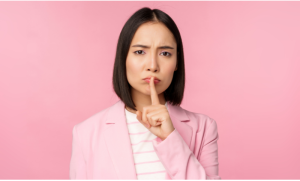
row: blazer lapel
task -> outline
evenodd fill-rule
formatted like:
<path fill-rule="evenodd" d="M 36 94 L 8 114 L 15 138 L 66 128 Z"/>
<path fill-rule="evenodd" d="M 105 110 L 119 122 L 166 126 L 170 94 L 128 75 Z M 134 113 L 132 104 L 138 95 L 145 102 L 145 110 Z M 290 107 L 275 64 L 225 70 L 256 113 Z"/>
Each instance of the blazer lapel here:
<path fill-rule="evenodd" d="M 104 134 L 107 146 L 109 152 L 118 177 L 118 179 L 124 179 L 135 180 L 137 179 L 136 174 L 134 163 L 133 153 L 127 125 L 125 114 L 125 104 L 120 100 L 116 103 L 108 110 L 106 122 L 106 129 L 104 130 Z"/>
<path fill-rule="evenodd" d="M 105 122 L 106 127 L 103 132 L 108 150 L 110 154 L 114 166 L 119 179 L 137 179 L 135 168 L 132 148 L 128 130 L 126 122 L 125 111 L 125 104 L 120 100 L 112 106 L 108 111 L 107 116 Z M 192 128 L 184 122 L 190 121 L 185 112 L 181 107 L 172 105 L 167 102 L 167 107 L 173 124 L 175 128 L 180 134 L 190 148 L 190 144 L 192 136 Z"/>
<path fill-rule="evenodd" d="M 189 147 L 190 148 L 193 131 L 192 127 L 187 124 L 190 120 L 186 113 L 184 109 L 183 109 L 179 106 L 174 106 L 170 104 L 167 102 L 168 109 L 170 117 L 172 121 L 174 128 L 179 132 L 183 139 Z"/>

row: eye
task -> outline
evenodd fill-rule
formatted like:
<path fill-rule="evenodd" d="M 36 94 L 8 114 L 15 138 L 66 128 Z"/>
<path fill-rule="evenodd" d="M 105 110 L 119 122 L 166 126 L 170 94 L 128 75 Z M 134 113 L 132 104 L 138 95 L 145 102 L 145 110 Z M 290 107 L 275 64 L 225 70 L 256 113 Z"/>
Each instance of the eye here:
<path fill-rule="evenodd" d="M 171 53 L 167 52 L 161 52 L 164 53 L 164 56 L 169 56 L 173 55 Z M 143 52 L 145 51 L 139 50 L 137 51 L 134 52 L 134 53 L 139 55 Z M 166 54 L 167 54 L 168 55 L 166 55 Z"/>
<path fill-rule="evenodd" d="M 138 52 L 144 52 L 141 50 L 137 50 L 139 51 L 135 51 L 134 53 L 139 55 L 141 53 L 135 53 Z"/>
<path fill-rule="evenodd" d="M 161 53 L 165 53 L 170 54 L 166 56 L 171 56 L 172 54 L 168 52 L 163 52 Z"/>

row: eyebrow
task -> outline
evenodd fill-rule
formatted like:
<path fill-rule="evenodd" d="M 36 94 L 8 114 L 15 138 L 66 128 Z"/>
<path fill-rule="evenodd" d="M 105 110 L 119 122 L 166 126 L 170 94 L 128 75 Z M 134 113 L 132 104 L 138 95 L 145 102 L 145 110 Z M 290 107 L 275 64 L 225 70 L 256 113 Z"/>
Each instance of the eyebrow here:
<path fill-rule="evenodd" d="M 173 47 L 169 46 L 162 46 L 158 47 L 158 49 L 175 49 Z M 146 45 L 136 44 L 136 45 L 131 46 L 133 47 L 137 47 L 148 48 L 150 47 Z"/>

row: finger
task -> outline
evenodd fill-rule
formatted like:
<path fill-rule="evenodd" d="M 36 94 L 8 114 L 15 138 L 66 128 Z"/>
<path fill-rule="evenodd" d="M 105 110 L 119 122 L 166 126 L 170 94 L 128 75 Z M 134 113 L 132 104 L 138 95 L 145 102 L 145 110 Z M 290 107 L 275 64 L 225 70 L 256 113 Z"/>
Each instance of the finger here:
<path fill-rule="evenodd" d="M 142 116 L 142 112 L 138 111 L 136 111 L 136 113 L 137 117 L 136 117 L 140 123 L 144 125 L 145 126 L 146 126 L 143 121 Z"/>
<path fill-rule="evenodd" d="M 148 121 L 147 116 L 147 112 L 148 110 L 147 109 L 143 111 L 142 114 L 142 121 L 145 127 L 146 126 L 148 128 L 150 128 L 150 123 Z"/>
<path fill-rule="evenodd" d="M 153 126 L 157 126 L 161 124 L 162 120 L 159 119 L 165 115 L 162 114 L 166 112 L 165 111 L 160 109 L 156 110 L 158 111 L 152 112 L 147 114 L 147 116 L 149 123 Z"/>
<path fill-rule="evenodd" d="M 152 105 L 155 105 L 160 104 L 158 96 L 156 90 L 154 82 L 154 77 L 151 77 L 150 84 L 151 97 Z"/>
<path fill-rule="evenodd" d="M 155 115 L 151 117 L 153 127 L 154 126 L 158 126 L 162 124 L 161 115 L 157 114 L 158 115 Z"/>
<path fill-rule="evenodd" d="M 161 110 L 166 106 L 159 104 L 161 105 L 153 105 L 147 106 L 147 112 L 148 114 L 159 110 Z"/>

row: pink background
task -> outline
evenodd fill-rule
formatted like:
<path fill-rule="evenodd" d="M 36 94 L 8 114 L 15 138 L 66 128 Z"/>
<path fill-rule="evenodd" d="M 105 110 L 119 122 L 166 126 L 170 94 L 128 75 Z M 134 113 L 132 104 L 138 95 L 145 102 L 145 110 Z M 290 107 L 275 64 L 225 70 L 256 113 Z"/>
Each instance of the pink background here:
<path fill-rule="evenodd" d="M 186 71 L 186 88 L 182 107 L 190 111 L 206 114 L 217 121 L 219 134 L 219 175 L 224 179 L 300 179 L 300 131 L 300 82 L 299 78 L 300 56 L 300 2 L 157 2 L 136 2 L 0 2 L 0 121 L 0 179 L 68 179 L 73 126 L 114 103 L 118 100 L 112 89 L 112 73 L 118 36 L 125 22 L 135 11 L 144 6 L 161 9 L 170 15 L 177 24 L 182 36 L 184 47 Z"/>

